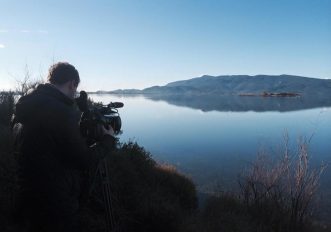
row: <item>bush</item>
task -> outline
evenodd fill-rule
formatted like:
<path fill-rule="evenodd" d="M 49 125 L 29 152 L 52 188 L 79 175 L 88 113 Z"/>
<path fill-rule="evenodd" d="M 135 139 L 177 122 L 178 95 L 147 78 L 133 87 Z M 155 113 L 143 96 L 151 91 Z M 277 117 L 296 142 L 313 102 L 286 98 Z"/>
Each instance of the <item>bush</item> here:
<path fill-rule="evenodd" d="M 314 169 L 309 166 L 308 141 L 301 138 L 298 144 L 298 148 L 295 155 L 290 153 L 288 146 L 288 139 L 286 134 L 285 139 L 285 149 L 279 160 L 271 160 L 269 156 L 265 154 L 259 154 L 258 159 L 254 164 L 252 168 L 245 173 L 240 183 L 241 189 L 241 196 L 245 205 L 249 210 L 250 214 L 255 215 L 256 223 L 260 226 L 268 228 L 277 231 L 303 231 L 309 224 L 314 211 L 313 205 L 315 196 L 317 192 L 320 177 L 326 166 Z"/>
<path fill-rule="evenodd" d="M 10 121 L 14 110 L 14 94 L 11 92 L 0 92 L 0 125 L 5 126 L 9 126 Z"/>
<path fill-rule="evenodd" d="M 197 206 L 197 201 L 195 187 L 191 181 L 186 177 L 180 174 L 171 167 L 158 165 L 145 150 L 136 143 L 129 142 L 121 145 L 119 150 L 106 159 L 109 169 L 112 188 L 112 195 L 114 212 L 116 215 L 116 220 L 122 230 L 127 231 L 178 231 L 181 224 L 192 212 Z M 99 194 L 102 190 L 98 189 Z"/>
<path fill-rule="evenodd" d="M 205 206 L 200 216 L 201 220 L 201 227 L 206 231 L 224 231 L 229 232 L 234 231 L 238 232 L 245 231 L 245 232 L 254 231 L 250 222 L 251 218 L 241 203 L 239 199 L 235 194 L 227 193 L 223 193 L 217 196 L 212 196 L 207 199 Z"/>
<path fill-rule="evenodd" d="M 10 122 L 11 118 L 14 108 L 14 94 L 11 92 L 1 92 L 0 95 L 0 206 L 0 231 L 6 231 L 10 223 L 15 203 L 15 194 L 17 191 L 18 186 L 17 183 L 17 163 L 13 153 L 13 146 L 12 135 L 10 126 Z"/>

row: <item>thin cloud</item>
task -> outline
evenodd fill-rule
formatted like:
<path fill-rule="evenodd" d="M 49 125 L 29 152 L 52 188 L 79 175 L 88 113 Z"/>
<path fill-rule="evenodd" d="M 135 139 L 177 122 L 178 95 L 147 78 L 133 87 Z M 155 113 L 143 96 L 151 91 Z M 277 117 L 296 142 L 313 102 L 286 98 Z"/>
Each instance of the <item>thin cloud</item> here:
<path fill-rule="evenodd" d="M 50 33 L 46 30 L 38 30 L 37 32 L 41 34 L 47 34 Z"/>
<path fill-rule="evenodd" d="M 49 34 L 49 32 L 50 31 L 41 29 L 39 30 L 31 30 L 27 29 L 15 30 L 10 31 L 6 29 L 0 29 L 0 33 L 22 33 L 29 34 L 27 33 L 37 34 L 35 33 L 42 34 Z"/>
<path fill-rule="evenodd" d="M 5 48 L 5 45 L 4 44 L 0 44 L 0 49 L 3 48 Z"/>

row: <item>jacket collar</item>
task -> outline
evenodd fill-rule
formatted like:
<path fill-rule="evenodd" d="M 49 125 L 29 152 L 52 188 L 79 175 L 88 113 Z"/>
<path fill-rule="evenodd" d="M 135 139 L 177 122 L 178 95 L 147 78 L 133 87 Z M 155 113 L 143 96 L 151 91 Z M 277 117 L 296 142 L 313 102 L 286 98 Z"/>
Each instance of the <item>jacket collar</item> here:
<path fill-rule="evenodd" d="M 67 96 L 51 84 L 47 83 L 45 84 L 41 84 L 37 87 L 36 92 L 37 93 L 39 93 L 47 95 L 57 99 L 58 100 L 68 105 L 72 105 L 74 104 L 74 100 L 73 100 Z"/>

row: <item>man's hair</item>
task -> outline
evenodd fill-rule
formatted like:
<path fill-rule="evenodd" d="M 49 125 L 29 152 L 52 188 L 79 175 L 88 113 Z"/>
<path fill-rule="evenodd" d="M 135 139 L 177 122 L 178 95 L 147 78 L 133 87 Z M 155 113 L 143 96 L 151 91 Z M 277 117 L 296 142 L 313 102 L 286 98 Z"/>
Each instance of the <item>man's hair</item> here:
<path fill-rule="evenodd" d="M 59 62 L 54 64 L 50 67 L 48 76 L 47 78 L 50 83 L 58 85 L 62 85 L 70 81 L 74 80 L 77 85 L 78 85 L 80 81 L 79 74 L 75 67 L 72 65 L 66 62 Z"/>

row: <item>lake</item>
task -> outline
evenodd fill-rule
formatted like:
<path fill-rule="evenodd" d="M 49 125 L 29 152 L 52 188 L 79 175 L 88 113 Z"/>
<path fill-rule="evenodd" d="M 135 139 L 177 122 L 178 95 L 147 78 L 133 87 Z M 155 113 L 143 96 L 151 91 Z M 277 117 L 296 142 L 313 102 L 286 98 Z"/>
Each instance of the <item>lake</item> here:
<path fill-rule="evenodd" d="M 300 99 L 273 97 L 269 98 L 257 97 L 222 97 L 208 96 L 192 97 L 188 96 L 182 97 L 143 96 L 99 95 L 94 94 L 89 96 L 95 101 L 101 101 L 105 104 L 111 102 L 119 101 L 124 103 L 124 108 L 118 109 L 121 115 L 123 132 L 120 136 L 121 143 L 132 140 L 137 142 L 147 150 L 151 152 L 153 158 L 162 163 L 167 163 L 176 166 L 179 171 L 192 178 L 200 192 L 208 192 L 216 188 L 220 190 L 232 190 L 237 186 L 238 175 L 254 161 L 259 150 L 263 149 L 276 156 L 283 147 L 284 135 L 287 131 L 290 141 L 290 147 L 293 152 L 300 137 L 311 139 L 309 148 L 311 159 L 311 165 L 316 166 L 323 162 L 331 164 L 331 106 L 309 104 Z M 322 193 L 325 198 L 331 198 L 331 173 L 330 167 L 324 172 L 321 182 Z"/>

